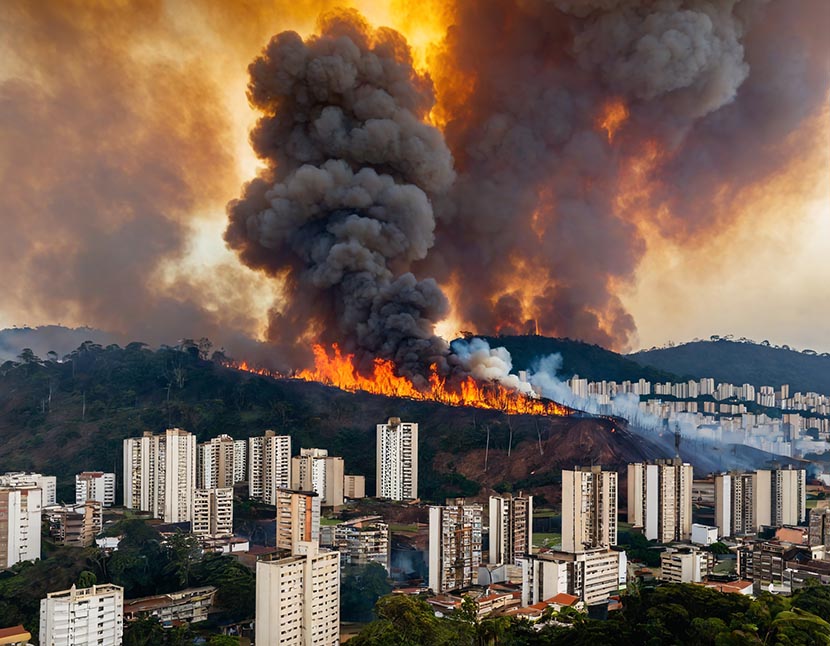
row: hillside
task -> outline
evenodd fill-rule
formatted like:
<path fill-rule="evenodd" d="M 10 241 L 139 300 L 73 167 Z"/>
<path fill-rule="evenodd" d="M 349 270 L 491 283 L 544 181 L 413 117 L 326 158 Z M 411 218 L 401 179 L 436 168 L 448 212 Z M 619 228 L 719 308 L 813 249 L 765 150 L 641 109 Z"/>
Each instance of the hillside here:
<path fill-rule="evenodd" d="M 553 354 L 560 354 L 562 358 L 562 366 L 557 376 L 564 381 L 575 374 L 593 381 L 612 380 L 619 382 L 627 380 L 637 381 L 642 378 L 652 381 L 678 380 L 677 371 L 669 366 L 654 367 L 644 366 L 628 357 L 592 344 L 564 338 L 553 338 L 534 335 L 517 336 L 482 337 L 493 347 L 503 346 L 511 353 L 514 370 L 530 369 L 538 359 Z"/>
<path fill-rule="evenodd" d="M 830 356 L 798 352 L 790 349 L 721 339 L 716 341 L 698 341 L 672 347 L 645 351 L 629 355 L 631 359 L 648 369 L 667 370 L 697 378 L 712 377 L 717 381 L 724 381 L 736 384 L 750 383 L 756 386 L 767 385 L 778 387 L 789 383 L 791 392 L 798 391 L 806 392 L 811 391 L 830 394 Z"/>
<path fill-rule="evenodd" d="M 58 476 L 58 496 L 68 501 L 73 497 L 73 474 L 86 469 L 115 470 L 120 479 L 122 439 L 148 431 L 158 432 L 169 426 L 178 426 L 196 434 L 199 442 L 224 432 L 236 438 L 245 438 L 269 428 L 292 435 L 295 454 L 300 447 L 321 446 L 345 458 L 347 472 L 366 475 L 368 492 L 375 489 L 375 424 L 394 416 L 420 422 L 420 489 L 424 499 L 441 501 L 445 496 L 481 494 L 508 478 L 518 480 L 535 476 L 540 487 L 551 482 L 559 468 L 592 458 L 605 461 L 608 466 L 621 466 L 630 460 L 661 454 L 649 441 L 631 442 L 626 434 L 609 430 L 620 424 L 605 419 L 508 417 L 497 411 L 447 407 L 432 403 L 348 393 L 318 384 L 287 379 L 277 380 L 224 368 L 191 352 L 168 349 L 152 351 L 137 342 L 123 348 L 86 343 L 63 362 L 31 360 L 23 364 L 5 363 L 0 369 L 0 470 L 33 469 Z M 476 453 L 485 450 L 489 430 L 491 467 L 486 471 L 476 465 Z M 545 446 L 543 459 L 530 460 L 540 441 Z M 585 441 L 593 447 L 589 455 L 585 450 Z M 511 457 L 506 456 L 512 436 Z"/>

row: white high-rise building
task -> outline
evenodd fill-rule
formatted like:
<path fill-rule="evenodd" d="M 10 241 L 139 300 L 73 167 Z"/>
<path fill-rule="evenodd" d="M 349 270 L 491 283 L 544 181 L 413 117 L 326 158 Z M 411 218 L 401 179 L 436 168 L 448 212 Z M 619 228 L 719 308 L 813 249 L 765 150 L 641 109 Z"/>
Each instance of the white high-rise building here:
<path fill-rule="evenodd" d="M 41 501 L 43 506 L 56 505 L 56 476 L 47 476 L 37 473 L 15 472 L 8 472 L 0 477 L 0 486 L 19 487 L 38 487 L 41 491 Z"/>
<path fill-rule="evenodd" d="M 390 418 L 387 424 L 377 424 L 377 497 L 397 500 L 418 499 L 418 423 L 403 422 L 398 418 Z"/>
<path fill-rule="evenodd" d="M 233 535 L 233 488 L 225 488 L 199 489 L 194 490 L 194 508 L 191 529 L 192 533 L 197 536 L 222 537 Z"/>
<path fill-rule="evenodd" d="M 193 509 L 193 493 L 196 481 L 196 440 L 194 435 L 177 428 L 167 430 L 164 435 L 155 435 L 146 431 L 141 438 L 129 438 L 124 440 L 124 504 L 127 508 L 150 512 L 154 517 L 162 519 L 166 522 L 191 522 Z"/>
<path fill-rule="evenodd" d="M 315 448 L 306 449 L 301 447 L 300 455 L 292 458 L 292 488 L 296 490 L 309 491 L 315 491 L 321 498 L 321 505 L 328 507 L 342 507 L 344 503 L 344 463 L 341 457 L 328 456 L 328 450 Z"/>
<path fill-rule="evenodd" d="M 103 507 L 110 507 L 114 505 L 115 499 L 116 478 L 114 473 L 94 472 L 83 472 L 75 476 L 75 500 L 76 504 L 81 504 L 89 500 L 93 500 L 101 503 Z"/>
<path fill-rule="evenodd" d="M 447 500 L 447 506 L 430 506 L 429 511 L 429 587 L 437 594 L 470 586 L 477 582 L 478 569 L 481 562 L 482 528 L 482 504 L 467 504 L 463 499 Z"/>
<path fill-rule="evenodd" d="M 693 467 L 688 463 L 683 463 L 680 458 L 659 459 L 652 463 L 636 463 L 628 465 L 628 522 L 638 528 L 642 528 L 646 538 L 664 543 L 689 540 L 691 535 L 692 515 L 692 497 Z"/>
<path fill-rule="evenodd" d="M 197 446 L 197 487 L 202 489 L 223 488 L 232 487 L 237 483 L 245 480 L 248 440 L 235 440 L 231 437 L 223 434 Z"/>
<path fill-rule="evenodd" d="M 491 496 L 489 500 L 489 563 L 519 565 L 526 555 L 532 553 L 532 534 L 533 496 L 524 496 L 520 493 L 519 497 L 507 496 Z"/>
<path fill-rule="evenodd" d="M 20 562 L 39 559 L 41 550 L 41 527 L 42 493 L 41 488 L 31 485 L 19 485 L 15 486 L 0 486 L 0 571 Z"/>
<path fill-rule="evenodd" d="M 276 505 L 277 493 L 278 489 L 288 489 L 291 485 L 291 437 L 286 435 L 278 435 L 273 431 L 267 430 L 263 436 L 249 438 L 248 454 L 249 458 L 249 496 L 253 499 L 261 500 L 269 505 Z"/>
<path fill-rule="evenodd" d="M 625 552 L 602 548 L 576 552 L 545 552 L 530 556 L 523 561 L 522 605 L 526 606 L 542 602 L 561 593 L 572 594 L 588 605 L 606 603 L 610 595 L 617 593 L 627 580 L 627 561 Z"/>
<path fill-rule="evenodd" d="M 806 470 L 788 468 L 773 470 L 760 470 L 750 473 L 733 472 L 715 475 L 715 522 L 721 536 L 737 536 L 756 533 L 762 526 L 798 525 L 806 520 Z"/>
<path fill-rule="evenodd" d="M 616 545 L 617 539 L 617 486 L 618 478 L 616 472 L 603 471 L 599 465 L 591 467 L 576 467 L 572 470 L 562 470 L 562 548 L 564 552 L 581 552 L 589 549 L 604 548 Z"/>
<path fill-rule="evenodd" d="M 43 646 L 121 646 L 123 633 L 123 588 L 110 584 L 78 589 L 73 585 L 69 590 L 49 593 L 46 598 L 41 600 L 39 643 Z"/>
<path fill-rule="evenodd" d="M 340 553 L 336 551 L 321 551 L 319 547 L 319 498 L 315 493 L 279 490 L 277 502 L 277 545 L 282 551 L 265 560 L 258 561 L 256 572 L 256 627 L 255 642 L 260 646 L 333 646 L 340 643 Z"/>

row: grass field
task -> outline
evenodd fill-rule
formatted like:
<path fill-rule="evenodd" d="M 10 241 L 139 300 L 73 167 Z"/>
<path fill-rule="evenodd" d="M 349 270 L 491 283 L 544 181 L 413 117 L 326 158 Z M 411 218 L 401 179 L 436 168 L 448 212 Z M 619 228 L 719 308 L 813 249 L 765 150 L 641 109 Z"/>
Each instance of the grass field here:
<path fill-rule="evenodd" d="M 561 545 L 561 534 L 557 533 L 533 533 L 533 547 L 552 547 L 556 545 Z"/>

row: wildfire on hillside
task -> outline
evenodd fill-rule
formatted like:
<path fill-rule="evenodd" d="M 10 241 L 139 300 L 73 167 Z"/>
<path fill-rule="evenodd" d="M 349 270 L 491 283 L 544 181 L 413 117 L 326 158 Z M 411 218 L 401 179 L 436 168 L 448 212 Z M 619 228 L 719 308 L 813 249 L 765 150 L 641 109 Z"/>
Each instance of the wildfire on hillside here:
<path fill-rule="evenodd" d="M 549 416 L 568 416 L 578 412 L 555 401 L 524 394 L 497 383 L 482 382 L 468 376 L 456 381 L 440 375 L 435 366 L 431 368 L 424 387 L 420 387 L 407 378 L 396 374 L 394 363 L 389 360 L 374 358 L 370 374 L 362 374 L 357 370 L 354 354 L 344 354 L 335 343 L 328 352 L 322 345 L 314 345 L 314 367 L 294 373 L 291 377 L 303 381 L 322 383 L 349 392 L 366 392 L 372 394 L 434 402 L 451 406 L 464 406 L 501 411 L 508 414 L 523 414 Z M 225 364 L 239 370 L 277 378 L 286 378 L 281 374 L 252 366 L 244 362 Z"/>

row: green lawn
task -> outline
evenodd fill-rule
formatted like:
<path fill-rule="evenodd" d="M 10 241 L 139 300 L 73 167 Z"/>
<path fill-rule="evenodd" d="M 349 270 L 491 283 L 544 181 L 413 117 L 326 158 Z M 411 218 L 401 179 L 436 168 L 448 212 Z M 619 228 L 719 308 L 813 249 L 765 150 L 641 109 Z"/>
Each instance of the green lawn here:
<path fill-rule="evenodd" d="M 323 526 L 328 526 L 341 524 L 343 521 L 335 519 L 322 517 L 321 516 L 320 523 Z"/>
<path fill-rule="evenodd" d="M 539 533 L 535 532 L 533 535 L 533 547 L 551 547 L 561 544 L 561 534 L 557 533 Z"/>
<path fill-rule="evenodd" d="M 389 528 L 391 532 L 411 532 L 413 533 L 418 531 L 418 526 L 414 524 L 406 525 L 408 524 L 390 524 Z"/>

